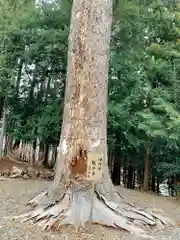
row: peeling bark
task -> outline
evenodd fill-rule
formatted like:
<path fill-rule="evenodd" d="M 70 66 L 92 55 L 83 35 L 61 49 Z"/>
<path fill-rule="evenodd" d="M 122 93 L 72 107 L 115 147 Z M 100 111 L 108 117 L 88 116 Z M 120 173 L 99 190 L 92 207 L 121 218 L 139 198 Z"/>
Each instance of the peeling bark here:
<path fill-rule="evenodd" d="M 95 147 L 94 151 L 102 153 L 106 159 L 106 124 L 107 102 L 107 91 L 108 69 L 108 56 L 110 36 L 111 16 L 110 1 L 88 1 L 83 0 L 79 1 L 74 1 L 72 12 L 71 26 L 69 40 L 68 67 L 65 98 L 65 105 L 62 129 L 61 138 L 59 149 L 60 149 L 57 161 L 57 170 L 58 182 L 61 175 L 68 176 L 70 175 L 70 169 L 67 163 L 72 160 L 80 153 L 80 150 L 91 151 L 92 146 L 99 141 L 99 146 Z M 63 146 L 66 141 L 68 154 L 63 155 Z M 64 164 L 63 170 L 61 170 Z"/>
<path fill-rule="evenodd" d="M 56 223 L 60 225 L 69 224 L 85 227 L 89 219 L 91 213 L 90 209 L 91 201 L 90 203 L 92 187 L 91 183 L 86 181 L 87 162 L 88 152 L 93 152 L 103 154 L 103 176 L 100 182 L 96 183 L 94 194 L 94 205 L 92 217 L 93 222 L 117 228 L 122 228 L 137 235 L 145 234 L 143 227 L 167 224 L 172 222 L 159 211 L 149 213 L 135 207 L 128 203 L 121 197 L 117 193 L 110 178 L 107 157 L 107 98 L 108 76 L 108 61 L 112 15 L 112 0 L 74 0 L 72 11 L 71 27 L 69 38 L 68 64 L 66 84 L 65 101 L 64 112 L 61 135 L 57 158 L 55 179 L 53 185 L 48 190 L 43 192 L 29 201 L 29 203 L 36 208 L 33 211 L 23 216 L 27 220 L 32 220 L 44 229 L 48 229 Z M 160 219 L 159 223 L 156 219 Z"/>

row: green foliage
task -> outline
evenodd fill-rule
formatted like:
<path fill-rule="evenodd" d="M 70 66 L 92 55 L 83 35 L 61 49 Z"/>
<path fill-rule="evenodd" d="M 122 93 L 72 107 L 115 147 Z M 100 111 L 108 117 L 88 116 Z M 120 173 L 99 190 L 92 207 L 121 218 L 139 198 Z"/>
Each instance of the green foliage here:
<path fill-rule="evenodd" d="M 4 62 L 8 58 L 7 71 L 9 74 L 11 68 L 12 74 L 7 75 L 7 81 L 12 85 L 11 89 L 6 87 L 6 93 L 8 90 L 9 100 L 10 114 L 8 118 L 8 132 L 16 139 L 20 139 L 26 142 L 30 142 L 35 141 L 38 137 L 43 143 L 57 144 L 59 137 L 60 124 L 62 116 L 63 105 L 64 87 L 66 69 L 67 53 L 67 44 L 70 15 L 70 3 L 62 4 L 58 1 L 51 4 L 47 4 L 35 9 L 33 5 L 26 12 L 22 11 L 15 20 L 15 24 L 12 23 L 11 29 L 7 33 L 7 40 L 5 46 Z M 0 84 L 2 93 L 4 93 L 7 82 L 3 79 L 2 83 Z M 0 64 L 3 69 L 0 74 L 4 74 L 6 64 Z"/>
<path fill-rule="evenodd" d="M 108 118 L 108 144 L 110 149 L 117 149 L 123 155 L 127 155 L 132 159 L 136 159 L 134 165 L 144 165 L 144 158 L 147 148 L 151 150 L 152 160 L 152 171 L 163 176 L 167 176 L 166 172 L 169 166 L 172 174 L 176 173 L 177 157 L 179 153 L 180 139 L 180 10 L 175 1 L 143 0 L 114 0 L 114 14 L 110 54 L 109 87 Z M 7 130 L 12 137 L 27 142 L 33 142 L 39 139 L 43 143 L 57 145 L 59 138 L 59 132 L 62 119 L 67 56 L 68 38 L 70 16 L 72 1 L 65 1 L 57 0 L 52 3 L 47 3 L 35 8 L 32 1 L 8 1 L 0 0 L 0 18 L 1 22 L 0 33 L 1 54 L 0 59 L 0 102 L 3 103 L 4 97 L 8 95 L 10 113 L 8 117 L 8 126 Z"/>
<path fill-rule="evenodd" d="M 180 67 L 179 61 L 180 55 L 179 40 L 179 31 L 180 27 L 179 22 L 178 6 L 166 1 L 127 1 L 119 1 L 118 6 L 115 11 L 116 23 L 113 27 L 113 31 L 111 51 L 111 62 L 109 92 L 109 123 L 108 134 L 112 136 L 116 136 L 116 143 L 118 147 L 120 141 L 121 150 L 130 153 L 130 149 L 133 149 L 133 156 L 137 155 L 139 151 L 142 151 L 142 145 L 146 150 L 150 143 L 151 154 L 154 159 L 152 159 L 152 171 L 157 172 L 157 168 L 161 160 L 165 163 L 169 156 L 170 152 L 177 152 L 179 148 L 180 135 L 179 128 L 180 124 L 179 121 L 180 117 L 179 112 L 179 93 Z M 166 157 L 162 158 L 162 150 Z M 144 159 L 141 164 L 144 165 Z M 161 145 L 157 148 L 157 144 Z"/>
<path fill-rule="evenodd" d="M 162 162 L 157 165 L 157 171 L 161 172 L 165 178 L 171 177 L 172 176 L 176 174 L 177 175 L 179 175 L 180 173 L 180 159 L 178 158 L 176 159 L 169 163 L 170 162 Z"/>

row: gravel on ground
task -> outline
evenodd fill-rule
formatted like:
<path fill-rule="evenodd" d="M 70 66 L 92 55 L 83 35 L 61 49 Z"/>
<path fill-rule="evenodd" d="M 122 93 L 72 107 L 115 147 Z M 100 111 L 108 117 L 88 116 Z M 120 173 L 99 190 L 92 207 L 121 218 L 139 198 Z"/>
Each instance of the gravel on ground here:
<path fill-rule="evenodd" d="M 48 232 L 42 231 L 38 226 L 34 226 L 29 223 L 23 223 L 19 220 L 12 221 L 9 217 L 16 216 L 29 210 L 26 204 L 29 199 L 30 198 L 38 193 L 48 186 L 50 183 L 46 181 L 34 180 L 12 180 L 0 179 L 0 239 L 5 240 L 74 240 L 119 240 L 123 239 L 128 240 L 136 239 L 131 236 L 125 234 L 125 232 L 119 231 L 94 224 L 92 234 L 86 232 L 76 233 L 72 227 L 66 227 L 57 232 L 52 231 Z M 128 190 L 121 187 L 117 187 L 118 192 L 126 199 L 130 202 L 134 204 L 139 206 L 160 208 L 175 220 L 180 222 L 180 202 L 176 200 L 148 193 L 144 193 L 132 190 Z M 169 240 L 180 239 L 180 228 L 177 227 L 172 229 L 166 229 L 162 232 L 158 232 L 154 233 L 155 239 Z"/>

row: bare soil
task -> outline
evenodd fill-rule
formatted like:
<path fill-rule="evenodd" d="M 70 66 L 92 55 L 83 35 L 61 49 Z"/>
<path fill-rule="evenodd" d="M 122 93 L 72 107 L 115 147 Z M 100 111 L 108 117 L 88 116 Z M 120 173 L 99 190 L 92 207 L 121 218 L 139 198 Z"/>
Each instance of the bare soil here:
<path fill-rule="evenodd" d="M 13 166 L 20 167 L 24 167 L 26 168 L 30 165 L 19 161 L 9 159 L 8 157 L 2 157 L 0 160 L 0 170 L 1 174 L 4 170 L 4 172 L 9 170 L 10 171 L 12 170 Z"/>
<path fill-rule="evenodd" d="M 29 210 L 29 208 L 25 205 L 30 197 L 35 195 L 48 186 L 51 182 L 36 180 L 9 180 L 0 178 L 0 239 L 7 240 L 76 240 L 117 240 L 124 239 L 129 240 L 138 239 L 128 235 L 121 231 L 117 231 L 113 229 L 107 228 L 100 226 L 94 225 L 93 228 L 92 235 L 86 232 L 76 233 L 72 227 L 67 227 L 62 229 L 57 232 L 43 232 L 39 226 L 34 226 L 28 223 L 22 223 L 18 220 L 12 221 L 9 217 L 21 214 Z M 149 193 L 144 193 L 136 191 L 130 190 L 125 189 L 121 187 L 117 187 L 118 192 L 125 198 L 130 202 L 138 206 L 140 206 L 160 208 L 178 222 L 180 222 L 180 202 L 173 199 L 169 199 L 165 197 L 153 195 Z M 154 239 L 164 239 L 169 240 L 180 239 L 180 228 L 178 227 L 171 229 L 166 229 L 162 232 L 157 232 L 153 234 Z"/>
<path fill-rule="evenodd" d="M 25 162 L 18 161 L 13 157 L 12 157 L 9 155 L 5 156 L 7 157 L 2 157 L 0 160 L 0 176 L 9 176 L 11 174 L 13 167 L 15 167 L 19 169 L 23 169 L 24 171 L 28 171 L 28 169 L 32 169 L 30 170 L 38 173 L 42 173 L 42 174 L 44 177 L 49 176 L 47 175 L 53 172 L 48 169 L 47 169 L 40 165 L 31 165 Z"/>

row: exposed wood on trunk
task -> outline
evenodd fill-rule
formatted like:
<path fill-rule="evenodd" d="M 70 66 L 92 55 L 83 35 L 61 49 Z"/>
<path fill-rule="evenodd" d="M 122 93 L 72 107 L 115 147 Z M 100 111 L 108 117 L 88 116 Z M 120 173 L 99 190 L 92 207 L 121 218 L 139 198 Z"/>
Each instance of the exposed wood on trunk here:
<path fill-rule="evenodd" d="M 108 8 L 102 9 L 103 5 L 99 1 L 95 2 L 81 0 L 80 2 L 74 1 L 72 13 L 71 26 L 69 41 L 68 68 L 68 75 L 66 84 L 65 105 L 59 153 L 57 164 L 58 164 L 57 171 L 61 172 L 55 176 L 60 180 L 63 173 L 66 177 L 70 175 L 70 170 L 67 163 L 77 156 L 80 150 L 94 151 L 102 153 L 105 159 L 107 159 L 106 152 L 106 130 L 107 98 L 108 62 L 108 57 L 110 34 L 110 22 L 107 18 L 111 19 L 111 16 Z M 66 144 L 68 154 L 63 155 L 64 150 L 62 149 Z M 102 28 L 101 24 L 105 25 Z"/>

